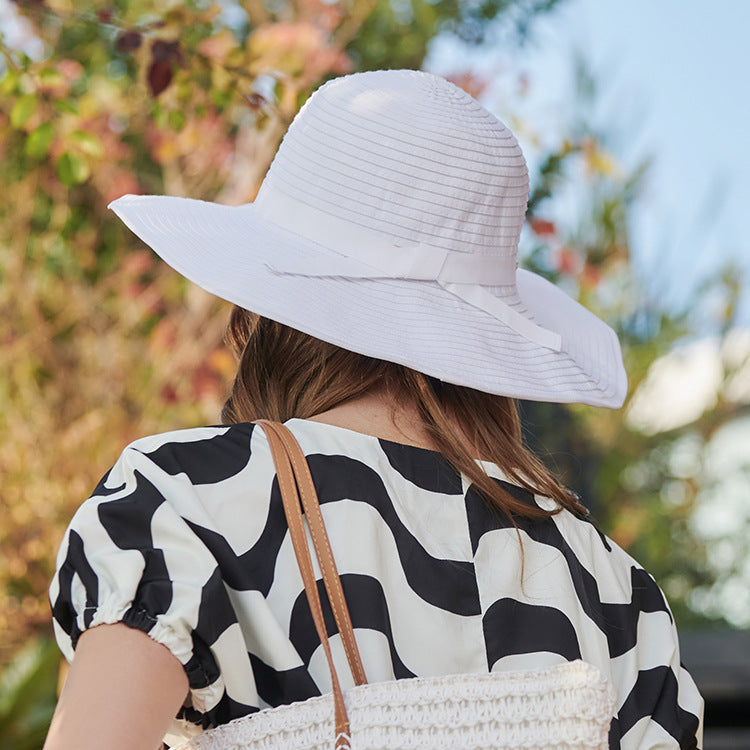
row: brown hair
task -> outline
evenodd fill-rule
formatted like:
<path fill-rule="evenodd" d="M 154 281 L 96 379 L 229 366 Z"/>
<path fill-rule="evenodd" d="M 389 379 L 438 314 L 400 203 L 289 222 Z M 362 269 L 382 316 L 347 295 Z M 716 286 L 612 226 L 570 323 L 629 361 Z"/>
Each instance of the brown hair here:
<path fill-rule="evenodd" d="M 587 516 L 587 511 L 574 495 L 560 485 L 538 459 L 523 444 L 520 419 L 513 399 L 443 382 L 401 365 L 354 353 L 238 307 L 233 307 L 226 337 L 240 360 L 231 393 L 222 410 L 222 423 L 229 424 L 263 418 L 282 422 L 292 418 L 309 418 L 374 389 L 385 387 L 388 392 L 414 404 L 426 430 L 437 449 L 457 471 L 465 475 L 492 506 L 510 516 L 537 518 L 549 516 L 565 508 L 580 516 Z M 525 503 L 509 494 L 476 463 L 476 457 L 495 463 L 514 483 L 534 493 L 555 499 L 559 507 L 550 511 Z"/>

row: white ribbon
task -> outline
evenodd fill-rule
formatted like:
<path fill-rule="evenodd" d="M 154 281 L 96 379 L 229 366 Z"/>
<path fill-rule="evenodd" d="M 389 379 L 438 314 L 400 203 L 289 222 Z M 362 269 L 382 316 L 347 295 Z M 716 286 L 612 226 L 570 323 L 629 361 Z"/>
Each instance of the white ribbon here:
<path fill-rule="evenodd" d="M 442 287 L 469 304 L 486 312 L 502 322 L 529 341 L 556 352 L 561 351 L 562 345 L 560 334 L 540 326 L 524 316 L 511 307 L 503 300 L 497 297 L 481 286 L 473 286 L 448 283 L 441 283 Z"/>
<path fill-rule="evenodd" d="M 528 340 L 553 351 L 561 351 L 561 335 L 537 325 L 483 287 L 488 286 L 514 286 L 516 282 L 516 265 L 513 257 L 451 251 L 424 243 L 410 244 L 379 234 L 359 225 L 334 217 L 264 185 L 253 206 L 258 216 L 308 240 L 340 254 L 336 256 L 328 255 L 277 258 L 267 264 L 275 273 L 316 277 L 334 277 L 375 279 L 379 278 L 433 281 L 463 301 L 491 315 Z"/>

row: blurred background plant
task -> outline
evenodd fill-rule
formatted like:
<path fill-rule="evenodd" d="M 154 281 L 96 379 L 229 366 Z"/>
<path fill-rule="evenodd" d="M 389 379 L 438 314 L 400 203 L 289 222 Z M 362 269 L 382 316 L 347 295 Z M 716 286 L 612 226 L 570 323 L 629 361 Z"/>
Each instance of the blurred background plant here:
<path fill-rule="evenodd" d="M 353 70 L 421 66 L 434 38 L 450 34 L 466 46 L 520 45 L 562 0 L 334 0 L 186 2 L 36 0 L 14 3 L 16 20 L 26 28 L 25 44 L 0 44 L 0 421 L 0 665 L 7 665 L 0 681 L 0 745 L 9 748 L 37 747 L 54 702 L 56 664 L 46 592 L 59 542 L 72 513 L 128 442 L 144 434 L 215 422 L 235 364 L 221 339 L 229 307 L 181 279 L 138 242 L 105 207 L 122 193 L 165 193 L 238 204 L 252 200 L 279 142 L 299 106 L 322 81 Z M 540 138 L 533 125 L 503 112 L 531 155 L 533 190 L 522 252 L 526 265 L 555 280 L 614 326 L 622 338 L 631 386 L 627 414 L 579 407 L 523 404 L 531 441 L 593 509 L 603 529 L 638 559 L 667 591 L 679 624 L 750 623 L 742 608 L 725 606 L 742 570 L 749 578 L 747 545 L 733 542 L 742 515 L 707 536 L 695 518 L 711 511 L 723 475 L 714 468 L 715 438 L 747 413 L 750 396 L 743 387 L 750 345 L 733 331 L 741 285 L 732 269 L 720 269 L 706 288 L 716 302 L 716 400 L 685 423 L 661 426 L 648 419 L 650 378 L 676 343 L 696 329 L 689 310 L 664 309 L 656 292 L 643 285 L 631 262 L 629 218 L 649 165 L 627 170 L 586 115 L 597 95 L 596 82 L 579 62 L 576 118 L 552 138 Z M 459 60 L 451 78 L 474 96 L 487 98 L 491 81 Z M 518 74 L 518 96 L 533 84 Z"/>

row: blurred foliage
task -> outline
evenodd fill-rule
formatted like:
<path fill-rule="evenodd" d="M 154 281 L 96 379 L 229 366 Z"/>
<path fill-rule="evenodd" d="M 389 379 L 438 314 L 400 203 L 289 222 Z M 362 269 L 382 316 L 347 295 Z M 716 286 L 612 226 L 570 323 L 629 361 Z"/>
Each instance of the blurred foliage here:
<path fill-rule="evenodd" d="M 0 665 L 15 657 L 0 682 L 0 745 L 10 748 L 33 747 L 39 715 L 49 716 L 55 657 L 38 635 L 50 632 L 47 589 L 58 544 L 74 510 L 127 443 L 141 435 L 216 421 L 235 364 L 221 340 L 228 306 L 181 279 L 139 243 L 105 207 L 123 193 L 164 193 L 238 204 L 252 200 L 280 140 L 301 103 L 323 80 L 352 70 L 421 66 L 430 38 L 448 32 L 471 44 L 493 39 L 522 41 L 535 17 L 552 9 L 557 0 L 400 0 L 191 2 L 39 0 L 15 4 L 39 50 L 32 55 L 0 43 L 0 426 Z M 615 327 L 622 339 L 633 394 L 653 362 L 691 329 L 689 314 L 668 312 L 645 292 L 630 263 L 629 217 L 647 165 L 626 173 L 583 114 L 542 157 L 533 181 L 525 264 L 556 281 Z M 578 486 L 608 533 L 629 550 L 666 586 L 680 623 L 700 618 L 690 603 L 690 590 L 709 585 L 705 546 L 690 532 L 689 519 L 701 487 L 697 476 L 675 473 L 671 450 L 690 431 L 706 441 L 740 408 L 729 399 L 696 423 L 666 434 L 646 435 L 627 425 L 622 412 L 554 405 L 523 404 L 534 443 L 573 488 Z M 727 272 L 710 283 L 721 301 L 722 329 L 731 329 L 737 276 Z M 557 198 L 574 182 L 585 199 L 579 213 L 564 222 L 553 216 Z M 490 82 L 458 69 L 452 79 L 477 97 Z M 595 95 L 595 86 L 582 76 L 580 112 Z M 513 123 L 526 141 L 535 142 L 534 125 Z"/>
<path fill-rule="evenodd" d="M 43 743 L 57 699 L 56 690 L 60 659 L 56 644 L 51 638 L 30 640 L 5 668 L 0 676 L 0 740 L 5 750 L 37 750 Z"/>
<path fill-rule="evenodd" d="M 370 3 L 371 9 L 347 50 L 355 63 L 358 70 L 374 70 L 384 68 L 419 68 L 424 60 L 429 42 L 440 32 L 450 32 L 462 41 L 472 44 L 483 44 L 490 36 L 495 43 L 516 44 L 525 40 L 533 20 L 541 14 L 552 10 L 560 0 L 391 0 Z"/>

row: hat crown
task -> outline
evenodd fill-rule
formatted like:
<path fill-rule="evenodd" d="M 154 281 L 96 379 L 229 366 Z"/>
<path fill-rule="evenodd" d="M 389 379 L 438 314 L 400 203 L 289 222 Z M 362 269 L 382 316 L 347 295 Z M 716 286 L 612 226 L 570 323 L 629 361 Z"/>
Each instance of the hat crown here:
<path fill-rule="evenodd" d="M 378 71 L 347 76 L 326 83 L 306 102 L 286 134 L 255 202 L 260 206 L 278 192 L 330 216 L 405 243 L 420 243 L 450 251 L 477 253 L 515 258 L 528 197 L 528 172 L 521 149 L 509 129 L 463 90 L 439 77 L 418 71 Z"/>

